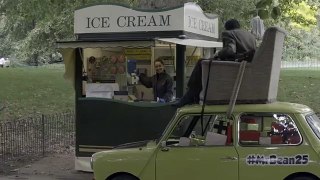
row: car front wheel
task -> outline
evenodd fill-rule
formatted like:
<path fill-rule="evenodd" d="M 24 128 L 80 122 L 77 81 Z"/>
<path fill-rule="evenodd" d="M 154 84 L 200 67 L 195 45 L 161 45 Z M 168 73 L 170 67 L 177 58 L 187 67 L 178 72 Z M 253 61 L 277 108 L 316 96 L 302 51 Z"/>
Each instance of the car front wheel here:
<path fill-rule="evenodd" d="M 289 180 L 317 180 L 319 179 L 309 176 L 297 176 L 299 177 L 294 177 Z"/>
<path fill-rule="evenodd" d="M 137 180 L 139 179 L 131 175 L 127 174 L 120 174 L 122 175 L 117 175 L 111 178 L 110 180 Z"/>

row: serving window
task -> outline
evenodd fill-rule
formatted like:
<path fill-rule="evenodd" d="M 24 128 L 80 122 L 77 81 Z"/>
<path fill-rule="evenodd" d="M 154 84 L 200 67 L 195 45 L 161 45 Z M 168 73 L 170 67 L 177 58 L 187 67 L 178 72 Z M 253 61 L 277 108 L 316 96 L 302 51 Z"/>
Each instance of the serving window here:
<path fill-rule="evenodd" d="M 160 59 L 164 62 L 166 71 L 174 80 L 173 91 L 175 97 L 175 89 L 176 85 L 175 81 L 176 71 L 176 45 L 162 42 L 131 42 L 127 44 L 124 42 L 118 44 L 114 42 L 110 43 L 106 43 L 104 46 L 83 48 L 81 57 L 83 61 L 83 76 L 82 97 L 94 97 L 114 99 L 129 101 L 153 101 L 153 93 L 152 88 L 147 88 L 141 84 L 136 77 L 137 73 L 143 73 L 149 76 L 155 75 L 154 64 L 153 66 L 155 60 Z M 185 68 L 186 70 L 186 83 L 196 61 L 203 57 L 203 48 L 191 47 L 187 47 L 186 52 Z"/>

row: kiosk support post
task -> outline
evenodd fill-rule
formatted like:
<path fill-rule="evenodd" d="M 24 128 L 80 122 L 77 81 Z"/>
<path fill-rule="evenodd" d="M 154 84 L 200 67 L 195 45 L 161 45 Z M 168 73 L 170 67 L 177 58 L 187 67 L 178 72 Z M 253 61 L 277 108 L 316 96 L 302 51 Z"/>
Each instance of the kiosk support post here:
<path fill-rule="evenodd" d="M 83 63 L 81 58 L 82 48 L 76 48 L 75 51 L 75 85 L 75 91 L 76 101 L 78 100 L 76 99 L 82 96 L 82 71 Z"/>
<path fill-rule="evenodd" d="M 80 123 L 76 122 L 80 119 L 76 116 L 78 116 L 79 104 L 78 102 L 80 97 L 82 96 L 82 75 L 82 70 L 83 64 L 81 56 L 82 52 L 82 48 L 76 48 L 75 51 L 75 85 L 74 83 L 75 91 L 75 116 L 76 132 L 79 128 L 80 130 Z M 79 156 L 79 146 L 78 148 L 80 138 L 77 137 L 78 135 L 77 131 L 76 134 L 76 156 Z"/>
<path fill-rule="evenodd" d="M 185 62 L 186 56 L 185 54 L 186 50 L 186 46 L 184 45 L 176 44 L 176 80 L 176 96 L 177 98 L 181 98 L 184 94 L 185 88 L 184 84 L 185 79 L 184 74 L 185 76 Z"/>

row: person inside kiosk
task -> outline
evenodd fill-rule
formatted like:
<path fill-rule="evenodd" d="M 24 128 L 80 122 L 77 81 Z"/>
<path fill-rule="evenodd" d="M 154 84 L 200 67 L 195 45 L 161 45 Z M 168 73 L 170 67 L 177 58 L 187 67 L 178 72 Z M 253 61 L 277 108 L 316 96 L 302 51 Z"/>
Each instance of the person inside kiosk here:
<path fill-rule="evenodd" d="M 256 40 L 253 34 L 247 31 L 240 29 L 240 24 L 238 20 L 234 19 L 229 19 L 225 24 L 225 30 L 222 34 L 223 48 L 218 52 L 217 52 L 213 58 L 214 60 L 229 61 L 243 61 L 241 60 L 251 61 L 255 52 L 256 48 Z M 187 104 L 199 103 L 200 100 L 199 95 L 202 89 L 202 70 L 201 63 L 202 59 L 200 59 L 195 66 L 193 70 L 187 85 L 188 89 L 181 99 L 174 104 L 174 106 L 181 107 Z"/>
<path fill-rule="evenodd" d="M 147 77 L 144 73 L 139 74 L 139 79 L 142 84 L 148 88 L 153 88 L 153 91 L 154 101 L 161 102 L 159 103 L 169 102 L 172 100 L 173 92 L 172 88 L 173 86 L 173 80 L 170 76 L 170 75 L 165 72 L 164 63 L 162 60 L 158 59 L 154 62 L 155 71 L 156 69 L 156 74 L 151 77 Z"/>

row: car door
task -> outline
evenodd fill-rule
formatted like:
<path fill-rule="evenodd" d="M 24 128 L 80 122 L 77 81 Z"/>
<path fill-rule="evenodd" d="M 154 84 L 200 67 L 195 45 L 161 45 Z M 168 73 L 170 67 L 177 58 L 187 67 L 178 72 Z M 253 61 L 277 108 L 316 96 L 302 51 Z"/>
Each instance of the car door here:
<path fill-rule="evenodd" d="M 226 116 L 222 114 L 213 114 L 209 115 L 205 115 L 202 119 L 200 115 L 190 115 L 182 117 L 180 121 L 173 130 L 157 153 L 156 160 L 156 180 L 172 180 L 181 179 L 185 180 L 206 179 L 215 179 L 219 180 L 224 179 L 238 179 L 238 155 L 232 143 L 232 126 L 227 120 Z"/>
<path fill-rule="evenodd" d="M 239 118 L 239 123 L 237 123 L 239 127 L 239 133 L 237 133 L 238 141 L 236 148 L 239 155 L 239 180 L 261 179 L 260 180 L 272 178 L 273 179 L 285 179 L 287 176 L 296 172 L 308 172 L 308 165 L 312 161 L 308 161 L 313 155 L 309 153 L 307 141 L 303 141 L 301 134 L 297 125 L 294 121 L 294 115 L 292 115 L 281 113 L 244 113 Z"/>

